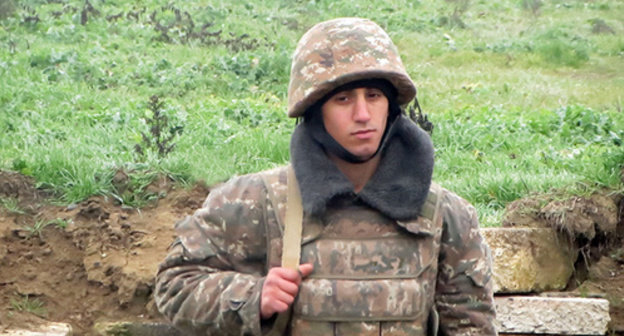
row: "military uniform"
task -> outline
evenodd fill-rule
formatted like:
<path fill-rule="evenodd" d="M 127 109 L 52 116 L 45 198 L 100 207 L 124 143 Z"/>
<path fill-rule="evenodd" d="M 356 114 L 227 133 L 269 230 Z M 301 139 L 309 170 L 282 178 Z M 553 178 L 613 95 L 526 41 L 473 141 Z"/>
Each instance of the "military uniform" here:
<path fill-rule="evenodd" d="M 434 185 L 424 209 L 430 219 L 422 216 L 409 222 L 394 221 L 365 206 L 353 194 L 338 198 L 328 206 L 327 214 L 323 219 L 306 217 L 304 221 L 302 261 L 315 264 L 315 272 L 302 283 L 298 299 L 294 305 L 290 335 L 430 335 L 437 324 L 444 335 L 491 335 L 495 333 L 492 326 L 493 313 L 489 252 L 478 231 L 475 209 L 455 194 Z M 271 329 L 271 325 L 262 325 L 259 313 L 259 300 L 263 277 L 270 267 L 279 266 L 281 251 L 286 189 L 286 170 L 283 168 L 239 177 L 212 191 L 201 210 L 176 225 L 178 236 L 159 272 L 155 296 L 159 309 L 179 327 L 199 335 L 261 335 Z"/>
<path fill-rule="evenodd" d="M 326 147 L 314 137 L 315 126 L 306 121 L 298 125 L 291 138 L 291 163 L 301 190 L 302 207 L 304 211 L 301 262 L 314 264 L 314 272 L 304 279 L 284 325 L 274 318 L 263 320 L 259 309 L 264 279 L 270 268 L 280 266 L 288 179 L 285 167 L 234 178 L 210 193 L 202 208 L 176 225 L 177 237 L 158 272 L 154 297 L 159 310 L 181 330 L 198 335 L 371 335 L 380 336 L 419 335 L 495 335 L 490 253 L 479 232 L 476 210 L 460 197 L 431 182 L 433 167 L 433 149 L 429 136 L 403 115 L 395 115 L 387 126 L 377 169 L 363 189 L 355 193 L 351 183 L 328 158 Z M 324 22 L 310 29 L 302 38 L 293 57 L 289 95 L 289 117 L 299 117 L 341 85 L 368 78 L 387 80 L 396 89 L 398 102 L 404 104 L 414 97 L 416 89 L 404 69 L 394 45 L 382 29 L 368 20 L 349 18 Z"/>

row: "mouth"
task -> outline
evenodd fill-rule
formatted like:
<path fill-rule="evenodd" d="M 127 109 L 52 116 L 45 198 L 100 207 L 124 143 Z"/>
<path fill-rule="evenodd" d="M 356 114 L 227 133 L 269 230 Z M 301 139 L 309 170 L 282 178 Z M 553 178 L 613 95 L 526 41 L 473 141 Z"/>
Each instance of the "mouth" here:
<path fill-rule="evenodd" d="M 363 129 L 365 130 L 360 130 L 350 133 L 354 136 L 360 139 L 366 139 L 372 137 L 375 132 L 375 130 L 373 129 Z"/>

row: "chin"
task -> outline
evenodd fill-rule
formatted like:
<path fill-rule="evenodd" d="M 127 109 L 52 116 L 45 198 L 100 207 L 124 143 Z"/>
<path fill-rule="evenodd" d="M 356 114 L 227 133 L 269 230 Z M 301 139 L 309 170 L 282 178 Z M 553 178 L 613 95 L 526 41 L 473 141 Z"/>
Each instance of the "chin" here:
<path fill-rule="evenodd" d="M 375 151 L 369 150 L 362 150 L 358 151 L 350 151 L 352 154 L 358 157 L 363 158 L 370 158 L 376 153 L 376 149 Z"/>

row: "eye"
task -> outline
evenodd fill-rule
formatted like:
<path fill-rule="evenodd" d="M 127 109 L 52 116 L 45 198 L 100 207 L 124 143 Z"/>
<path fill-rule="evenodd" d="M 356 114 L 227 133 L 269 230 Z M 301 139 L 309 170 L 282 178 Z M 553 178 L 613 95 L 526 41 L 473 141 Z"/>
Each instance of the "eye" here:
<path fill-rule="evenodd" d="M 348 102 L 350 97 L 349 96 L 346 92 L 339 92 L 332 97 L 331 100 L 337 103 L 344 103 Z"/>
<path fill-rule="evenodd" d="M 378 89 L 368 89 L 366 93 L 366 94 L 369 99 L 377 99 L 383 97 L 384 95 L 382 91 Z"/>

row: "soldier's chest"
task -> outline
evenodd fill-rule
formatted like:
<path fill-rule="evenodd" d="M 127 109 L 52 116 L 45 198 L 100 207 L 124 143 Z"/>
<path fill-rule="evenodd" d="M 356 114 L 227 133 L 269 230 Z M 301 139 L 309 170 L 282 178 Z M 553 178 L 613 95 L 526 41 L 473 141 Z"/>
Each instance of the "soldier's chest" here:
<path fill-rule="evenodd" d="M 322 219 L 310 220 L 304 223 L 301 261 L 314 264 L 315 268 L 314 276 L 334 278 L 332 277 L 359 279 L 382 278 L 416 278 L 431 264 L 432 260 L 437 253 L 433 235 L 410 232 L 395 221 L 370 208 L 364 206 L 351 205 L 338 208 L 330 208 Z"/>
<path fill-rule="evenodd" d="M 311 321 L 334 323 L 348 321 L 379 330 L 383 327 L 382 321 L 393 321 L 420 331 L 432 303 L 437 269 L 437 251 L 434 235 L 416 230 L 418 221 L 400 224 L 366 207 L 345 207 L 338 209 L 330 209 L 322 220 L 310 220 L 305 222 L 301 258 L 302 263 L 313 263 L 314 272 L 302 282 L 294 309 L 297 325 L 305 325 Z M 404 227 L 411 227 L 413 232 L 409 231 Z"/>

